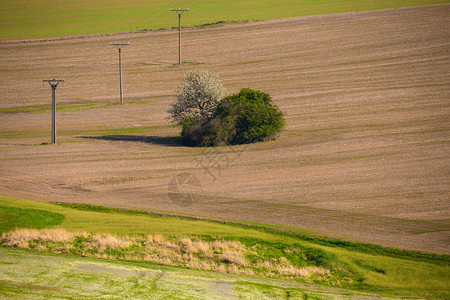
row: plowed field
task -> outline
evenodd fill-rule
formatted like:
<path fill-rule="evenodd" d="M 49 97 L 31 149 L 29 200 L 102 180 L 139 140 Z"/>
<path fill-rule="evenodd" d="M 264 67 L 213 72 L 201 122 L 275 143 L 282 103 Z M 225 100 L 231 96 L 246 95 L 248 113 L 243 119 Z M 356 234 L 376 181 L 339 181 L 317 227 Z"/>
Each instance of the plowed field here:
<path fill-rule="evenodd" d="M 184 65 L 178 67 L 178 34 L 176 30 L 82 38 L 0 44 L 0 194 L 49 201 L 79 202 L 283 225 L 306 229 L 323 235 L 402 248 L 449 253 L 450 211 L 450 101 L 450 5 L 430 6 L 293 18 L 225 25 L 206 29 L 185 29 L 182 35 Z M 178 137 L 180 129 L 166 120 L 168 107 L 175 99 L 175 90 L 185 72 L 196 67 L 218 73 L 231 94 L 246 86 L 271 93 L 274 102 L 286 115 L 287 125 L 281 136 L 275 141 L 257 144 L 209 149 L 184 147 Z M 175 176 L 185 172 L 197 178 L 201 188 L 186 186 L 184 192 L 191 195 L 192 205 L 180 207 L 169 198 Z M 66 85 L 57 88 L 57 145 L 40 145 L 51 140 L 51 89 L 41 81 L 53 78 L 66 80 Z M 118 52 L 109 42 L 131 42 L 122 52 L 125 104 L 119 106 Z"/>

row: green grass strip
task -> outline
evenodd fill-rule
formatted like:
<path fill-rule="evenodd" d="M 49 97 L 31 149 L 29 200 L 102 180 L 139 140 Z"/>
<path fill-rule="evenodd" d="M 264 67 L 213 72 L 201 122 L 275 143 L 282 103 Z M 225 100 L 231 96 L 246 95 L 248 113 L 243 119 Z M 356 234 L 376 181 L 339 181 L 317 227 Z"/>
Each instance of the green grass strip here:
<path fill-rule="evenodd" d="M 16 228 L 29 228 L 42 229 L 48 227 L 59 225 L 62 223 L 65 217 L 63 215 L 56 213 L 42 210 L 34 209 L 25 209 L 12 207 L 0 206 L 0 233 L 7 232 L 15 229 Z"/>
<path fill-rule="evenodd" d="M 294 238 L 304 241 L 319 245 L 342 248 L 350 251 L 363 253 L 373 255 L 378 255 L 417 261 L 426 262 L 434 264 L 450 266 L 450 255 L 444 255 L 433 253 L 392 248 L 368 243 L 360 243 L 340 240 L 338 239 L 334 240 L 320 237 L 292 232 L 287 230 L 269 227 L 271 225 L 256 225 L 239 222 L 220 220 L 214 220 L 195 217 L 148 212 L 132 210 L 112 208 L 102 206 L 98 206 L 86 204 L 75 204 L 59 203 L 59 205 L 79 210 L 107 213 L 113 213 L 131 215 L 147 215 L 155 217 L 176 218 L 205 221 L 215 223 L 219 223 L 237 227 L 254 229 L 262 232 Z M 245 243 L 246 238 L 237 239 Z"/>
<path fill-rule="evenodd" d="M 76 104 L 56 105 L 56 112 L 67 111 L 74 111 L 95 109 L 108 108 L 120 105 L 139 105 L 148 104 L 152 102 L 148 100 L 143 100 L 141 101 L 129 101 L 123 104 L 116 102 L 92 103 Z M 52 111 L 51 105 L 33 105 L 29 106 L 4 108 L 0 108 L 0 114 L 23 113 L 47 113 Z"/>

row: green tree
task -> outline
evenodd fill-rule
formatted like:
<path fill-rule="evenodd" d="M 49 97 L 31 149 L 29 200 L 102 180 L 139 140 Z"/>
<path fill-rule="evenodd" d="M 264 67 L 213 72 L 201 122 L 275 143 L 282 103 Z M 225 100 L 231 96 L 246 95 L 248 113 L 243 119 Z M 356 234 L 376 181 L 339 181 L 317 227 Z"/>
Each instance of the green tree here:
<path fill-rule="evenodd" d="M 189 122 L 183 124 L 182 135 L 187 143 L 196 146 L 214 146 L 228 144 L 241 144 L 257 142 L 273 139 L 277 133 L 283 128 L 284 124 L 283 114 L 276 106 L 272 105 L 270 95 L 262 92 L 249 89 L 242 89 L 240 93 L 224 98 L 217 106 L 214 113 L 210 117 L 199 119 Z"/>

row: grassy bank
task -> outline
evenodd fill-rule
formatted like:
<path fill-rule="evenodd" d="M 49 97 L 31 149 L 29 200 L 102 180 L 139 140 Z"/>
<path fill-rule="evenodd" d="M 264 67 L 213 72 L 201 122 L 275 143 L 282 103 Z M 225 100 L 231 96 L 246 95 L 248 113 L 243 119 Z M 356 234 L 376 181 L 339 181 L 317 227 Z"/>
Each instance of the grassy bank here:
<path fill-rule="evenodd" d="M 271 279 L 196 270 L 145 263 L 118 261 L 113 261 L 38 252 L 19 249 L 0 248 L 0 294 L 0 298 L 41 299 L 82 299 L 105 298 L 162 299 L 323 299 L 358 297 L 363 299 L 381 297 L 376 294 L 371 294 L 345 289 L 335 288 L 278 279 Z"/>
<path fill-rule="evenodd" d="M 129 1 L 106 1 L 102 0 L 90 1 L 85 0 L 60 2 L 48 1 L 22 1 L 4 0 L 2 4 L 2 9 L 0 13 L 0 40 L 14 40 L 61 37 L 133 31 L 163 28 L 170 28 L 178 25 L 176 15 L 170 12 L 170 8 L 190 8 L 190 12 L 183 14 L 183 26 L 198 26 L 204 24 L 215 24 L 221 21 L 233 21 L 260 20 L 298 16 L 324 14 L 423 5 L 449 3 L 443 0 L 371 1 L 367 0 L 345 1 L 281 1 L 247 1 L 199 2 L 173 1 L 169 2 L 160 0 L 147 2 L 135 0 Z"/>
<path fill-rule="evenodd" d="M 76 257 L 83 256 L 118 261 L 125 261 L 148 265 L 153 263 L 202 271 L 206 270 L 255 278 L 285 280 L 291 284 L 319 284 L 330 287 L 346 288 L 404 296 L 420 296 L 444 298 L 449 296 L 449 256 L 409 251 L 403 251 L 365 244 L 349 243 L 255 227 L 168 216 L 164 216 L 82 205 L 62 205 L 3 197 L 0 201 L 0 213 L 3 221 L 0 225 L 0 230 L 3 234 L 2 246 L 30 249 L 51 255 L 58 253 Z M 17 280 L 2 273 L 3 290 L 9 289 Z M 19 230 L 15 228 L 35 228 L 35 230 Z"/>

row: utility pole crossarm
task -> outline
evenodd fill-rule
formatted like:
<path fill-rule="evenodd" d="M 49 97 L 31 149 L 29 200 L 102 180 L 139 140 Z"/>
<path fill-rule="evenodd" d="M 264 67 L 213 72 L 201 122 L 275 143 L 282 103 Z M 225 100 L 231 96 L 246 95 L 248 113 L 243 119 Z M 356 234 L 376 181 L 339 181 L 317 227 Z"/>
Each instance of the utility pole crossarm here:
<path fill-rule="evenodd" d="M 60 84 L 58 83 L 63 83 L 64 85 L 65 81 L 64 80 L 60 80 L 53 79 L 49 80 L 43 80 L 43 82 L 48 82 L 53 89 L 53 87 L 55 88 Z"/>
<path fill-rule="evenodd" d="M 124 46 L 130 45 L 130 43 L 128 42 L 126 43 L 110 43 L 111 46 L 116 46 L 120 48 L 122 48 Z"/>
<path fill-rule="evenodd" d="M 171 11 L 179 12 L 180 14 L 186 11 L 189 11 L 189 8 L 185 9 L 172 9 L 171 7 Z"/>

